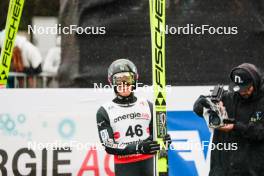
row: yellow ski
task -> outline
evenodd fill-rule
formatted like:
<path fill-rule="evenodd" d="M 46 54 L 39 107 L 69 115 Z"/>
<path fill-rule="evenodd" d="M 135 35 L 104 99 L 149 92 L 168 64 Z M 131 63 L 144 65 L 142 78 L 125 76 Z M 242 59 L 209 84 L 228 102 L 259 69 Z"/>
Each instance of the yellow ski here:
<path fill-rule="evenodd" d="M 9 5 L 8 12 L 5 29 L 5 38 L 0 57 L 0 87 L 5 87 L 7 83 L 7 80 L 11 63 L 11 60 L 15 41 L 17 32 L 19 27 L 20 20 L 22 13 L 24 4 L 24 0 L 10 0 Z"/>
<path fill-rule="evenodd" d="M 156 167 L 155 168 L 156 176 L 163 176 L 168 175 L 168 160 L 166 153 L 165 147 L 163 143 L 163 137 L 167 134 L 166 111 L 166 82 L 165 77 L 166 79 L 165 72 L 166 68 L 165 67 L 165 0 L 149 0 L 150 8 L 150 22 L 151 32 L 152 54 L 152 72 L 153 76 L 154 96 L 155 103 L 154 108 L 154 117 L 153 121 L 154 135 L 154 139 L 158 141 L 162 145 L 163 150 L 156 155 L 155 159 L 156 163 L 155 162 Z"/>

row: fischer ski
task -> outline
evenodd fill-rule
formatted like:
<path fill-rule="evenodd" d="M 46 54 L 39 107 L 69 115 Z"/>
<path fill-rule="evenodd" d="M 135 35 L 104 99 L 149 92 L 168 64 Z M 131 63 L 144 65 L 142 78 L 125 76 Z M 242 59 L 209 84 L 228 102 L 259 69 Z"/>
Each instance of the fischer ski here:
<path fill-rule="evenodd" d="M 166 80 L 165 69 L 166 71 L 165 64 L 165 0 L 149 0 L 150 12 L 151 41 L 152 51 L 152 72 L 154 91 L 154 111 L 153 115 L 154 115 L 153 121 L 154 135 L 154 139 L 158 141 L 162 145 L 162 150 L 156 154 L 155 159 L 155 170 L 156 176 L 168 176 L 168 161 L 166 147 L 164 144 L 163 139 L 167 133 L 167 129 L 166 100 Z"/>
<path fill-rule="evenodd" d="M 9 5 L 6 23 L 5 30 L 5 37 L 1 53 L 0 60 L 0 87 L 3 88 L 6 86 L 10 67 L 11 63 L 11 60 L 17 32 L 19 27 L 20 20 L 22 13 L 24 4 L 24 0 L 10 0 Z"/>

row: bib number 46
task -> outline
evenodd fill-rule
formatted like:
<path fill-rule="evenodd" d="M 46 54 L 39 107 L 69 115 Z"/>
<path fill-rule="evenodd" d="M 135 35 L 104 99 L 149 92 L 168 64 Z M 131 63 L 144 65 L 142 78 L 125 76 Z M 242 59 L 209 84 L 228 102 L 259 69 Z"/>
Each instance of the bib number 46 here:
<path fill-rule="evenodd" d="M 139 125 L 135 125 L 134 128 L 130 125 L 127 130 L 126 132 L 126 136 L 130 136 L 132 139 L 134 136 L 135 135 L 139 137 L 141 137 L 143 134 L 142 126 L 138 124 Z"/>

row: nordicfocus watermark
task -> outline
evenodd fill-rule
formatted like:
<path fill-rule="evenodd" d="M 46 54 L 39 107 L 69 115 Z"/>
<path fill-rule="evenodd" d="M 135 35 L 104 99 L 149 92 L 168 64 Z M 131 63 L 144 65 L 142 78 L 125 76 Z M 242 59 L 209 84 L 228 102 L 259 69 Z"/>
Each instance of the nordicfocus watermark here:
<path fill-rule="evenodd" d="M 73 150 L 81 151 L 90 150 L 105 151 L 105 147 L 103 146 L 120 147 L 128 145 L 126 144 L 104 143 L 84 143 L 77 141 L 73 140 L 68 142 L 56 141 L 43 143 L 41 142 L 28 142 L 27 147 L 30 150 L 41 151 L 45 149 L 50 151 L 59 149 L 68 150 L 72 149 Z M 195 151 L 199 151 L 200 147 L 203 151 L 208 148 L 209 150 L 232 151 L 238 150 L 238 146 L 237 143 L 210 143 L 210 141 L 202 141 L 202 143 L 198 142 L 172 142 L 171 144 L 167 143 L 167 142 L 161 145 L 160 146 L 161 151 L 163 149 L 175 151 Z M 136 144 L 139 142 L 139 141 L 135 142 L 132 142 Z"/>
<path fill-rule="evenodd" d="M 115 85 L 105 85 L 101 83 L 93 83 L 94 92 L 112 92 L 112 90 L 113 88 L 119 91 L 119 92 L 123 90 L 134 91 L 136 92 L 140 90 L 140 91 L 147 92 L 154 92 L 154 86 L 152 85 L 146 85 L 142 83 L 137 82 L 136 85 L 129 85 L 125 84 Z M 172 86 L 170 85 L 166 85 L 165 89 L 160 88 L 160 86 L 156 86 L 156 89 L 160 90 L 158 91 L 162 91 L 171 92 L 172 90 Z M 136 86 L 136 90 L 135 88 Z"/>
<path fill-rule="evenodd" d="M 169 147 L 170 150 L 181 150 L 199 151 L 201 148 L 203 152 L 206 149 L 212 150 L 227 151 L 234 151 L 238 150 L 238 144 L 236 143 L 210 143 L 210 141 L 202 141 L 201 143 L 199 142 L 193 142 L 189 141 L 191 142 L 173 142 Z"/>
<path fill-rule="evenodd" d="M 165 30 L 165 34 L 178 35 L 207 35 L 205 34 L 214 35 L 234 35 L 238 34 L 238 27 L 234 26 L 217 26 L 207 25 L 209 24 L 202 25 L 188 24 L 185 26 L 172 26 L 166 25 Z"/>
<path fill-rule="evenodd" d="M 97 27 L 93 26 L 82 27 L 75 25 L 63 26 L 60 24 L 54 24 L 56 25 L 48 26 L 28 25 L 28 34 L 32 34 L 31 33 L 39 35 L 59 35 L 63 34 L 64 35 L 76 34 L 97 35 L 102 35 L 106 34 L 106 27 L 102 26 Z"/>
<path fill-rule="evenodd" d="M 51 142 L 34 142 L 36 141 L 28 142 L 27 144 L 27 148 L 33 150 L 44 150 L 42 149 L 51 150 L 62 149 L 66 150 L 71 149 L 75 149 L 79 151 L 87 150 L 90 149 L 104 151 L 104 148 L 102 144 L 100 143 L 84 143 L 74 140 L 66 142 L 60 141 L 59 140 L 57 141 L 58 140 Z"/>

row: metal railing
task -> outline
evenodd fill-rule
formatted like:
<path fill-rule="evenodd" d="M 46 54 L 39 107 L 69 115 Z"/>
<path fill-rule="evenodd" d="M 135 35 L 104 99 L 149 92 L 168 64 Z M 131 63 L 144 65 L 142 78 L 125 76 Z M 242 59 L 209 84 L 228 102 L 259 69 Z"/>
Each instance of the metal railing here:
<path fill-rule="evenodd" d="M 28 75 L 24 73 L 15 72 L 11 72 L 9 73 L 8 82 L 8 87 L 11 88 L 48 88 L 52 86 L 49 86 L 49 83 L 54 82 L 56 83 L 55 85 L 57 85 L 57 81 L 56 79 L 56 75 L 47 73 L 43 73 L 36 75 Z M 57 87 L 59 86 L 54 86 Z M 54 87 L 53 85 L 52 87 Z"/>

